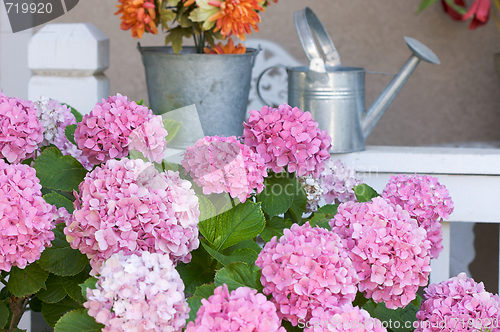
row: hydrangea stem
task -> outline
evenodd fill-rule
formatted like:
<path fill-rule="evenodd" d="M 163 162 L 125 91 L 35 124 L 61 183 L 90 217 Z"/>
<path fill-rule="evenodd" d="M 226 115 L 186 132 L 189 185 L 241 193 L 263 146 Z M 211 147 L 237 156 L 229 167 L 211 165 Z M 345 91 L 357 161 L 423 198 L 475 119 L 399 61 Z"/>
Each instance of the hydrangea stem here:
<path fill-rule="evenodd" d="M 10 307 L 12 314 L 12 319 L 9 328 L 9 330 L 14 330 L 18 325 L 25 311 L 27 305 L 29 301 L 29 296 L 18 298 L 13 295 L 11 295 L 10 300 Z"/>

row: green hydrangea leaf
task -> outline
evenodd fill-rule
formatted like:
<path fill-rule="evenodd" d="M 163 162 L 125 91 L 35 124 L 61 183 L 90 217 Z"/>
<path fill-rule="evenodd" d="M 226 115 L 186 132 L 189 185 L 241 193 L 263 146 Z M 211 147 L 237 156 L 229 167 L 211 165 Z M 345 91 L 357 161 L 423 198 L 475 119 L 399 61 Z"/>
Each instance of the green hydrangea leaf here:
<path fill-rule="evenodd" d="M 169 143 L 175 136 L 178 132 L 180 128 L 182 123 L 171 119 L 166 119 L 166 118 L 162 120 L 165 129 L 167 130 L 168 134 L 166 138 L 167 143 Z"/>
<path fill-rule="evenodd" d="M 261 274 L 260 269 L 254 265 L 250 267 L 247 263 L 237 262 L 229 265 L 217 271 L 215 278 L 215 285 L 218 286 L 225 284 L 228 286 L 229 291 L 235 290 L 239 287 L 249 287 L 261 291 L 263 287 L 260 282 L 260 278 Z"/>
<path fill-rule="evenodd" d="M 58 224 L 54 230 L 55 238 L 52 242 L 52 247 L 47 248 L 42 252 L 40 260 L 38 262 L 43 269 L 57 275 L 64 276 L 73 276 L 81 272 L 85 267 L 88 262 L 88 258 L 77 250 L 71 248 L 69 243 L 66 241 L 66 237 L 63 232 L 65 225 L 63 224 Z"/>
<path fill-rule="evenodd" d="M 73 202 L 64 196 L 54 191 L 51 191 L 50 193 L 43 195 L 44 200 L 48 203 L 54 205 L 58 208 L 64 207 L 67 211 L 68 213 L 72 214 L 74 210 Z"/>
<path fill-rule="evenodd" d="M 0 302 L 0 327 L 2 327 L 6 325 L 8 321 L 10 313 L 10 311 L 7 306 L 4 302 Z"/>
<path fill-rule="evenodd" d="M 387 324 L 391 321 L 391 330 L 394 332 L 409 332 L 414 330 L 413 323 L 416 319 L 416 314 L 420 307 L 420 303 L 421 299 L 419 295 L 417 295 L 416 303 L 411 302 L 407 306 L 403 308 L 393 309 L 388 309 L 384 303 L 379 303 L 375 304 L 372 300 L 367 301 L 362 307 L 371 315 L 369 316 L 377 318 Z"/>
<path fill-rule="evenodd" d="M 10 272 L 9 281 L 7 285 L 8 290 L 16 297 L 22 297 L 33 294 L 37 292 L 41 289 L 46 287 L 46 281 L 49 275 L 48 271 L 44 271 L 36 262 L 27 266 L 23 269 L 16 267 L 12 267 Z"/>
<path fill-rule="evenodd" d="M 77 125 L 75 124 L 71 125 L 69 125 L 65 127 L 65 135 L 70 142 L 75 145 L 76 145 L 76 143 L 74 139 L 74 134 L 77 127 Z"/>
<path fill-rule="evenodd" d="M 91 277 L 87 279 L 83 283 L 79 284 L 79 286 L 81 290 L 81 294 L 85 299 L 86 301 L 87 288 L 94 289 L 96 289 L 96 284 L 98 280 L 98 279 L 94 277 Z"/>
<path fill-rule="evenodd" d="M 278 174 L 272 173 L 264 179 L 264 188 L 262 192 L 257 195 L 258 200 L 262 203 L 262 208 L 264 212 L 268 214 L 270 218 L 284 213 L 291 207 L 295 197 L 295 192 L 296 186 L 292 179 L 287 177 L 286 173 L 280 173 Z"/>
<path fill-rule="evenodd" d="M 359 203 L 360 202 L 366 202 L 370 201 L 375 197 L 380 196 L 374 189 L 366 184 L 363 183 L 361 184 L 353 187 L 354 192 Z"/>
<path fill-rule="evenodd" d="M 205 284 L 197 287 L 192 297 L 187 299 L 188 306 L 190 307 L 189 318 L 186 322 L 186 324 L 191 321 L 195 321 L 197 313 L 202 304 L 201 300 L 210 296 L 214 293 L 215 286 L 214 282 L 209 284 Z"/>
<path fill-rule="evenodd" d="M 89 277 L 89 272 L 85 269 L 77 275 L 70 277 L 66 277 L 62 278 L 62 286 L 67 294 L 74 300 L 81 304 L 86 301 L 86 296 L 83 296 L 82 289 L 80 285 L 86 281 Z"/>
<path fill-rule="evenodd" d="M 230 253 L 233 251 L 240 249 L 250 249 L 254 251 L 258 254 L 262 249 L 255 241 L 254 239 L 247 239 L 249 240 L 244 240 L 224 250 L 225 253 Z"/>
<path fill-rule="evenodd" d="M 201 245 L 197 250 L 191 252 L 192 258 L 189 264 L 178 262 L 176 268 L 180 275 L 185 285 L 185 292 L 193 294 L 196 288 L 201 285 L 213 282 L 214 279 L 215 269 L 217 261 L 212 259 L 210 255 L 206 252 Z"/>
<path fill-rule="evenodd" d="M 269 242 L 274 236 L 278 236 L 276 237 L 279 238 L 283 235 L 283 230 L 291 227 L 292 223 L 287 220 L 286 221 L 279 217 L 273 217 L 272 219 L 267 221 L 266 224 L 265 228 L 263 230 L 260 234 L 260 235 L 265 242 Z"/>
<path fill-rule="evenodd" d="M 227 266 L 235 262 L 244 262 L 250 265 L 254 265 L 258 255 L 259 254 L 251 249 L 245 248 L 239 249 L 232 251 L 229 255 L 225 255 L 211 248 L 206 244 L 204 238 L 201 243 L 206 251 L 214 258 L 223 265 Z"/>
<path fill-rule="evenodd" d="M 260 233 L 265 228 L 265 219 L 260 207 L 260 203 L 255 203 L 248 200 L 244 203 L 238 204 L 237 206 L 227 211 L 212 218 L 203 221 L 199 223 L 200 232 L 205 238 L 209 242 L 210 246 L 218 251 L 221 251 L 243 240 L 251 239 Z"/>
<path fill-rule="evenodd" d="M 76 332 L 74 331 L 83 332 L 100 332 L 104 325 L 97 323 L 93 317 L 89 316 L 86 309 L 78 309 L 65 313 L 54 326 L 54 332 Z"/>
<path fill-rule="evenodd" d="M 36 171 L 36 175 L 39 179 L 42 187 L 47 188 L 64 191 L 70 191 L 77 190 L 79 185 L 83 180 L 88 171 L 73 157 L 68 155 L 64 156 L 62 154 L 56 147 L 51 147 L 44 150 L 34 163 L 34 167 Z"/>
<path fill-rule="evenodd" d="M 77 309 L 81 309 L 83 308 L 80 304 L 69 297 L 65 297 L 62 301 L 55 303 L 50 303 L 42 302 L 42 314 L 47 324 L 54 328 L 55 325 L 62 316 L 66 313 L 73 310 Z M 81 331 L 79 328 L 77 331 Z"/>
<path fill-rule="evenodd" d="M 48 303 L 56 303 L 64 299 L 68 295 L 62 285 L 62 277 L 52 274 L 51 273 L 46 281 L 46 288 L 41 290 L 37 293 L 37 297 L 42 301 Z"/>

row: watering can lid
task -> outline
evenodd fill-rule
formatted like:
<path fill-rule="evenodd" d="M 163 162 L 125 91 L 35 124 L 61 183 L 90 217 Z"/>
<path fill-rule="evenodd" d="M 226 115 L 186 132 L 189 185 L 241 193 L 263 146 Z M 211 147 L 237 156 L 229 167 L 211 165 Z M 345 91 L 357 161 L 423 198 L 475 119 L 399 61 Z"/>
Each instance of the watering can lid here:
<path fill-rule="evenodd" d="M 312 34 L 313 33 L 320 46 L 325 57 L 325 64 L 329 66 L 341 66 L 340 56 L 333 43 L 328 33 L 314 12 L 309 7 L 305 7 L 303 10 L 297 11 L 294 14 L 295 27 L 304 50 L 308 58 L 311 62 L 311 70 L 318 65 L 319 60 L 323 61 Z"/>

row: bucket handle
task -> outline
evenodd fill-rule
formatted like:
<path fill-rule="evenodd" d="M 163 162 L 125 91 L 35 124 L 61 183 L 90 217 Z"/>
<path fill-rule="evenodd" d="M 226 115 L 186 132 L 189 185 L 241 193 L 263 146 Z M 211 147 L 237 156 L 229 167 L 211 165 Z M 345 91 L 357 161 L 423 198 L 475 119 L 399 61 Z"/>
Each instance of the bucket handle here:
<path fill-rule="evenodd" d="M 290 68 L 284 65 L 275 65 L 265 69 L 265 70 L 261 72 L 257 79 L 256 84 L 257 95 L 262 104 L 266 105 L 271 106 L 271 103 L 269 103 L 266 101 L 264 99 L 261 93 L 260 86 L 260 82 L 264 74 L 268 72 L 270 70 L 276 68 L 284 68 L 287 70 Z M 278 107 L 278 105 L 272 105 L 274 107 Z"/>

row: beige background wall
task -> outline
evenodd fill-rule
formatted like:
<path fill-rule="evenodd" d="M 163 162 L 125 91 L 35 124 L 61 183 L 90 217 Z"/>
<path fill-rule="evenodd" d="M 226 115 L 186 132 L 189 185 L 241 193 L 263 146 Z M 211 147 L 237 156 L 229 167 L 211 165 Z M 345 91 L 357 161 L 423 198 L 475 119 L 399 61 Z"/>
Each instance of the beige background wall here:
<path fill-rule="evenodd" d="M 338 49 L 344 65 L 363 67 L 369 70 L 395 74 L 411 54 L 402 37 L 410 36 L 424 43 L 437 54 L 441 61 L 441 65 L 420 64 L 368 140 L 368 144 L 393 145 L 426 145 L 481 141 L 500 142 L 500 83 L 493 66 L 493 54 L 500 51 L 500 35 L 492 20 L 485 26 L 474 31 L 468 30 L 468 23 L 454 21 L 442 11 L 441 5 L 437 3 L 419 15 L 414 15 L 421 0 L 279 0 L 278 4 L 273 3 L 261 17 L 260 32 L 255 32 L 249 37 L 270 39 L 280 44 L 296 58 L 305 63 L 306 59 L 293 24 L 293 12 L 308 6 L 316 13 L 329 32 Z M 91 22 L 111 38 L 111 67 L 105 72 L 111 82 L 111 94 L 119 92 L 135 100 L 147 99 L 144 70 L 136 47 L 137 41 L 130 36 L 130 31 L 121 31 L 119 17 L 114 15 L 116 0 L 82 0 L 71 12 L 50 23 L 67 22 Z M 389 76 L 367 75 L 367 106 L 372 102 L 390 80 Z M 163 45 L 164 35 L 148 35 L 140 41 L 144 45 Z"/>

